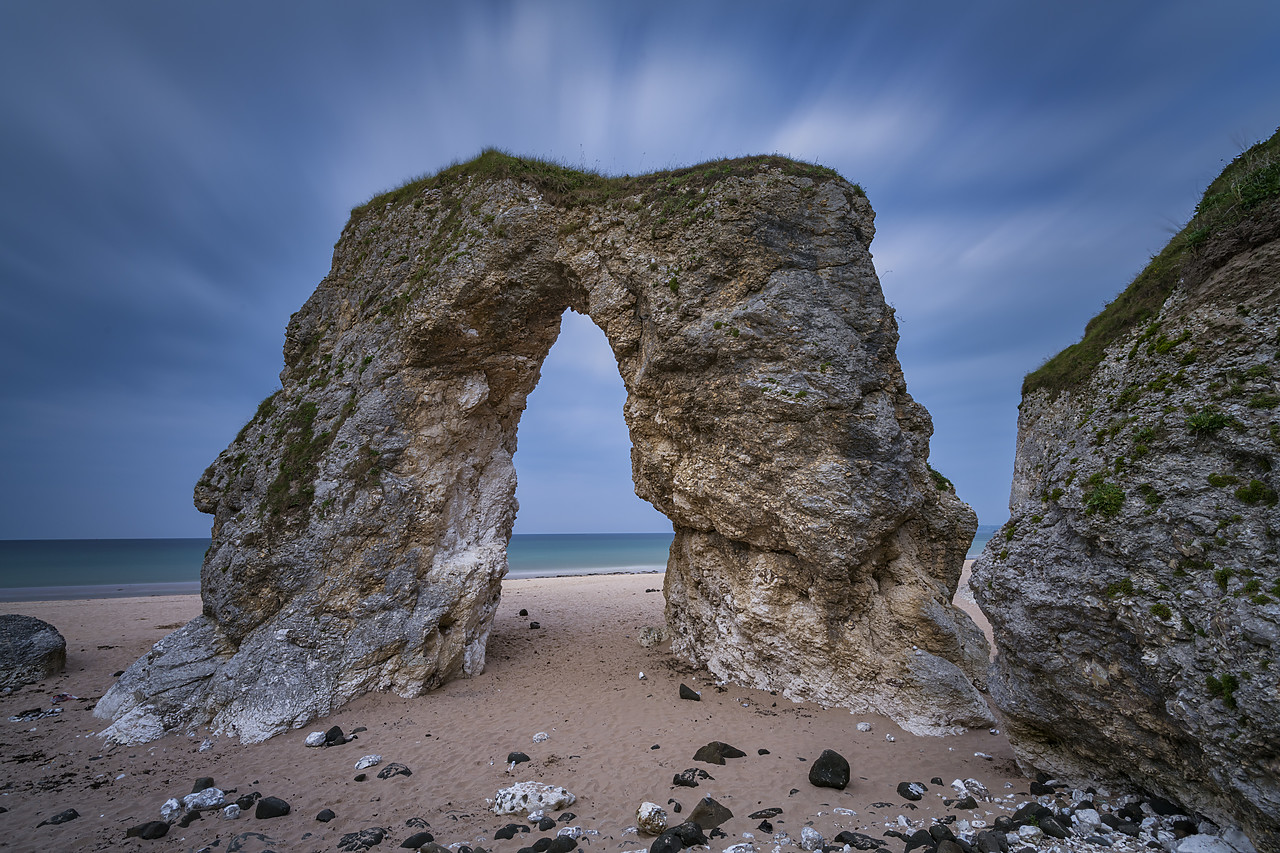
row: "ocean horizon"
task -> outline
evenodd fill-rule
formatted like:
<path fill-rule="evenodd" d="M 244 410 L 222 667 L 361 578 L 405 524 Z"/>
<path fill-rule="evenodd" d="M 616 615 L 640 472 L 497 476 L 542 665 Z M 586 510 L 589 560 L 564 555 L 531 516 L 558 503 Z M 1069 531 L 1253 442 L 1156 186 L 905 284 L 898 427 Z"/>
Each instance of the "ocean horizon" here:
<path fill-rule="evenodd" d="M 210 543 L 210 538 L 172 538 L 168 539 L 98 539 L 0 540 L 0 601 L 36 600 L 54 593 L 64 597 L 116 597 L 134 595 L 198 593 L 201 566 Z M 598 574 L 664 572 L 673 533 L 568 533 L 514 534 L 508 547 L 508 578 L 556 577 Z M 968 556 L 976 556 L 999 526 L 980 524 Z"/>

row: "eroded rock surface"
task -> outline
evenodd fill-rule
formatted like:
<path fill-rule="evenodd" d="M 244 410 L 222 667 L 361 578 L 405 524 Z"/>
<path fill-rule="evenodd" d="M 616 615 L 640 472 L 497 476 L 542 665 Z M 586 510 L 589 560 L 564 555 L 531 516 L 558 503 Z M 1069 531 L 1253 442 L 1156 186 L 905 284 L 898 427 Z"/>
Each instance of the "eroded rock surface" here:
<path fill-rule="evenodd" d="M 969 618 L 950 603 L 977 519 L 926 462 L 932 421 L 908 394 L 895 354 L 897 328 L 872 266 L 873 211 L 860 190 L 829 171 L 775 158 L 752 158 L 633 179 L 608 180 L 492 153 L 357 208 L 335 248 L 332 271 L 288 325 L 281 385 L 196 485 L 196 505 L 214 515 L 213 544 L 202 570 L 204 613 L 134 664 L 98 704 L 110 737 L 135 743 L 176 727 L 207 724 L 253 742 L 304 724 L 370 689 L 418 695 L 452 678 L 481 672 L 516 508 L 513 459 L 518 421 L 567 307 L 589 315 L 609 339 L 624 383 L 636 491 L 670 518 L 676 531 L 664 588 L 675 650 L 728 679 L 809 699 L 887 713 L 913 732 L 943 733 L 989 722 L 987 707 L 970 682 L 986 671 L 985 640 Z"/>
<path fill-rule="evenodd" d="M 1280 136 L 1238 159 L 1207 191 L 1197 216 L 1126 293 L 1092 323 L 1084 341 L 1029 378 L 1020 413 L 1010 522 L 987 546 L 973 573 L 972 589 L 994 629 L 996 646 L 990 693 L 1007 717 L 1007 732 L 1023 764 L 1059 778 L 1102 779 L 1146 789 L 1224 822 L 1244 825 L 1259 849 L 1280 850 L 1280 516 L 1277 506 L 1280 386 Z M 1108 340 L 1099 334 L 1128 312 L 1130 324 Z M 1081 374 L 1092 341 L 1101 357 Z M 1146 302 L 1150 317 L 1135 311 Z"/>
<path fill-rule="evenodd" d="M 54 626 L 35 617 L 15 614 L 0 615 L 0 687 L 14 687 L 39 681 L 62 672 L 66 661 L 66 641 Z"/>

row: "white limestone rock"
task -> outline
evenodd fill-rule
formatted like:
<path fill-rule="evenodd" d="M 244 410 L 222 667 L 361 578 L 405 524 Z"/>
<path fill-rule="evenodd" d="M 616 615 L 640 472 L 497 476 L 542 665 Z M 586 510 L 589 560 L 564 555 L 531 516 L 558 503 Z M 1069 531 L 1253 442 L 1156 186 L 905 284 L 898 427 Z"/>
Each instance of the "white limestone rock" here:
<path fill-rule="evenodd" d="M 492 801 L 492 809 L 495 814 L 520 814 L 540 810 L 559 811 L 576 802 L 576 796 L 564 788 L 531 781 L 527 781 L 499 790 Z"/>
<path fill-rule="evenodd" d="M 637 810 L 636 817 L 638 829 L 646 834 L 658 836 L 668 828 L 668 815 L 665 809 L 657 804 L 646 801 L 641 804 Z"/>
<path fill-rule="evenodd" d="M 354 764 L 354 769 L 361 770 L 376 766 L 382 763 L 383 757 L 379 754 L 370 754 L 362 757 Z"/>

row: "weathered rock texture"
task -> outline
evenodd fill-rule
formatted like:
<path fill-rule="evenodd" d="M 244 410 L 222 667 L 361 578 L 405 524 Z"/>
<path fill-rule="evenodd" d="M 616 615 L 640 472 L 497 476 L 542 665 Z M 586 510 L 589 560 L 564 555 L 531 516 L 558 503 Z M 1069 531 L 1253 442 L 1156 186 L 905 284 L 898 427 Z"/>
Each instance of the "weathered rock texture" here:
<path fill-rule="evenodd" d="M 281 391 L 269 398 L 196 486 L 196 505 L 215 516 L 212 546 L 201 573 L 204 613 L 133 665 L 97 706 L 116 740 L 142 741 L 172 728 L 204 723 L 254 742 L 306 722 L 371 689 L 414 695 L 482 669 L 514 515 L 516 426 L 567 308 L 588 314 L 609 338 L 624 385 L 636 492 L 671 518 L 675 532 L 665 587 L 675 649 L 727 678 L 805 698 L 886 712 L 914 731 L 939 733 L 988 721 L 988 710 L 969 680 L 986 672 L 982 634 L 950 601 L 976 519 L 926 463 L 931 419 L 907 393 L 895 353 L 897 330 L 871 264 L 873 212 L 859 189 L 829 171 L 771 157 L 725 162 L 642 178 L 609 180 L 488 152 L 481 159 L 403 188 L 356 210 L 335 249 L 332 271 L 288 326 Z"/>
<path fill-rule="evenodd" d="M 1021 761 L 1056 776 L 1115 780 L 1156 793 L 1248 830 L 1259 850 L 1280 850 L 1280 511 L 1277 507 L 1280 373 L 1280 136 L 1241 156 L 1208 190 L 1195 218 L 1121 297 L 1091 323 L 1084 340 L 1029 377 L 1021 408 L 1010 522 L 987 546 L 972 575 L 975 595 L 993 625 L 997 647 L 990 687 Z"/>
<path fill-rule="evenodd" d="M 12 614 L 0 615 L 0 687 L 10 687 L 37 682 L 62 672 L 66 659 L 66 648 L 65 639 L 53 625 L 31 616 Z"/>

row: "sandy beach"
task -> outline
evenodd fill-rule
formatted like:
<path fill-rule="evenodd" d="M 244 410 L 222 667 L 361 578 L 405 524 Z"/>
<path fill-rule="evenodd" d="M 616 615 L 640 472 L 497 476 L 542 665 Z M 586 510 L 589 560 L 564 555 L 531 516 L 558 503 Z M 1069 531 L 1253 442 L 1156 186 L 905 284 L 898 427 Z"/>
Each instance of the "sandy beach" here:
<path fill-rule="evenodd" d="M 772 839 L 749 814 L 768 808 L 782 809 L 770 822 L 796 839 L 808 824 L 830 840 L 843 829 L 863 833 L 900 849 L 903 842 L 882 836 L 887 828 L 907 832 L 945 814 L 987 823 L 1026 799 L 1029 781 L 1020 776 L 1005 738 L 983 730 L 945 739 L 909 736 L 887 719 L 787 700 L 763 691 L 722 684 L 671 655 L 668 642 L 644 649 L 637 640 L 646 626 L 662 624 L 662 574 L 506 580 L 483 674 L 413 700 L 382 694 L 364 696 L 324 720 L 251 747 L 201 732 L 171 735 L 142 747 L 108 747 L 94 735 L 106 725 L 92 715 L 92 707 L 120 670 L 201 609 L 194 595 L 5 603 L 0 612 L 29 614 L 55 624 L 68 640 L 65 674 L 0 697 L 0 762 L 4 766 L 0 800 L 0 848 L 18 850 L 337 850 L 351 834 L 377 826 L 387 832 L 378 849 L 392 849 L 427 825 L 438 843 L 513 852 L 550 833 L 522 833 L 510 840 L 495 840 L 495 831 L 522 818 L 494 815 L 485 804 L 499 789 L 525 779 L 563 786 L 578 797 L 558 826 L 582 827 L 584 851 L 647 850 L 653 838 L 635 833 L 636 808 L 646 800 L 686 814 L 704 796 L 711 796 L 734 813 L 711 844 L 718 851 L 742 841 Z M 125 839 L 128 828 L 159 818 L 163 801 L 190 793 L 194 780 L 208 776 L 233 799 L 253 791 L 287 801 L 291 814 L 273 819 L 225 819 L 215 810 L 157 840 Z M 812 786 L 808 767 L 826 748 L 849 759 L 852 782 L 844 791 Z M 944 805 L 953 779 L 980 780 L 1004 806 L 980 802 L 978 811 L 958 813 Z M 694 752 L 710 741 L 723 741 L 747 753 L 720 766 L 693 761 Z M 304 746 L 306 734 L 336 725 L 358 737 L 352 742 L 322 750 Z M 695 766 L 712 775 L 695 788 L 673 786 L 673 776 Z M 922 782 L 929 790 L 919 802 L 909 803 L 895 790 L 903 782 Z M 356 761 L 371 753 L 385 759 L 357 782 Z M 81 816 L 60 825 L 37 825 L 70 807 Z M 699 703 L 678 698 L 681 682 L 702 693 Z M 35 720 L 11 721 L 28 710 L 62 712 Z M 393 762 L 408 768 L 412 775 L 377 776 Z M 521 750 L 532 759 L 509 769 L 507 755 Z M 315 819 L 324 808 L 337 814 L 328 824 Z"/>

